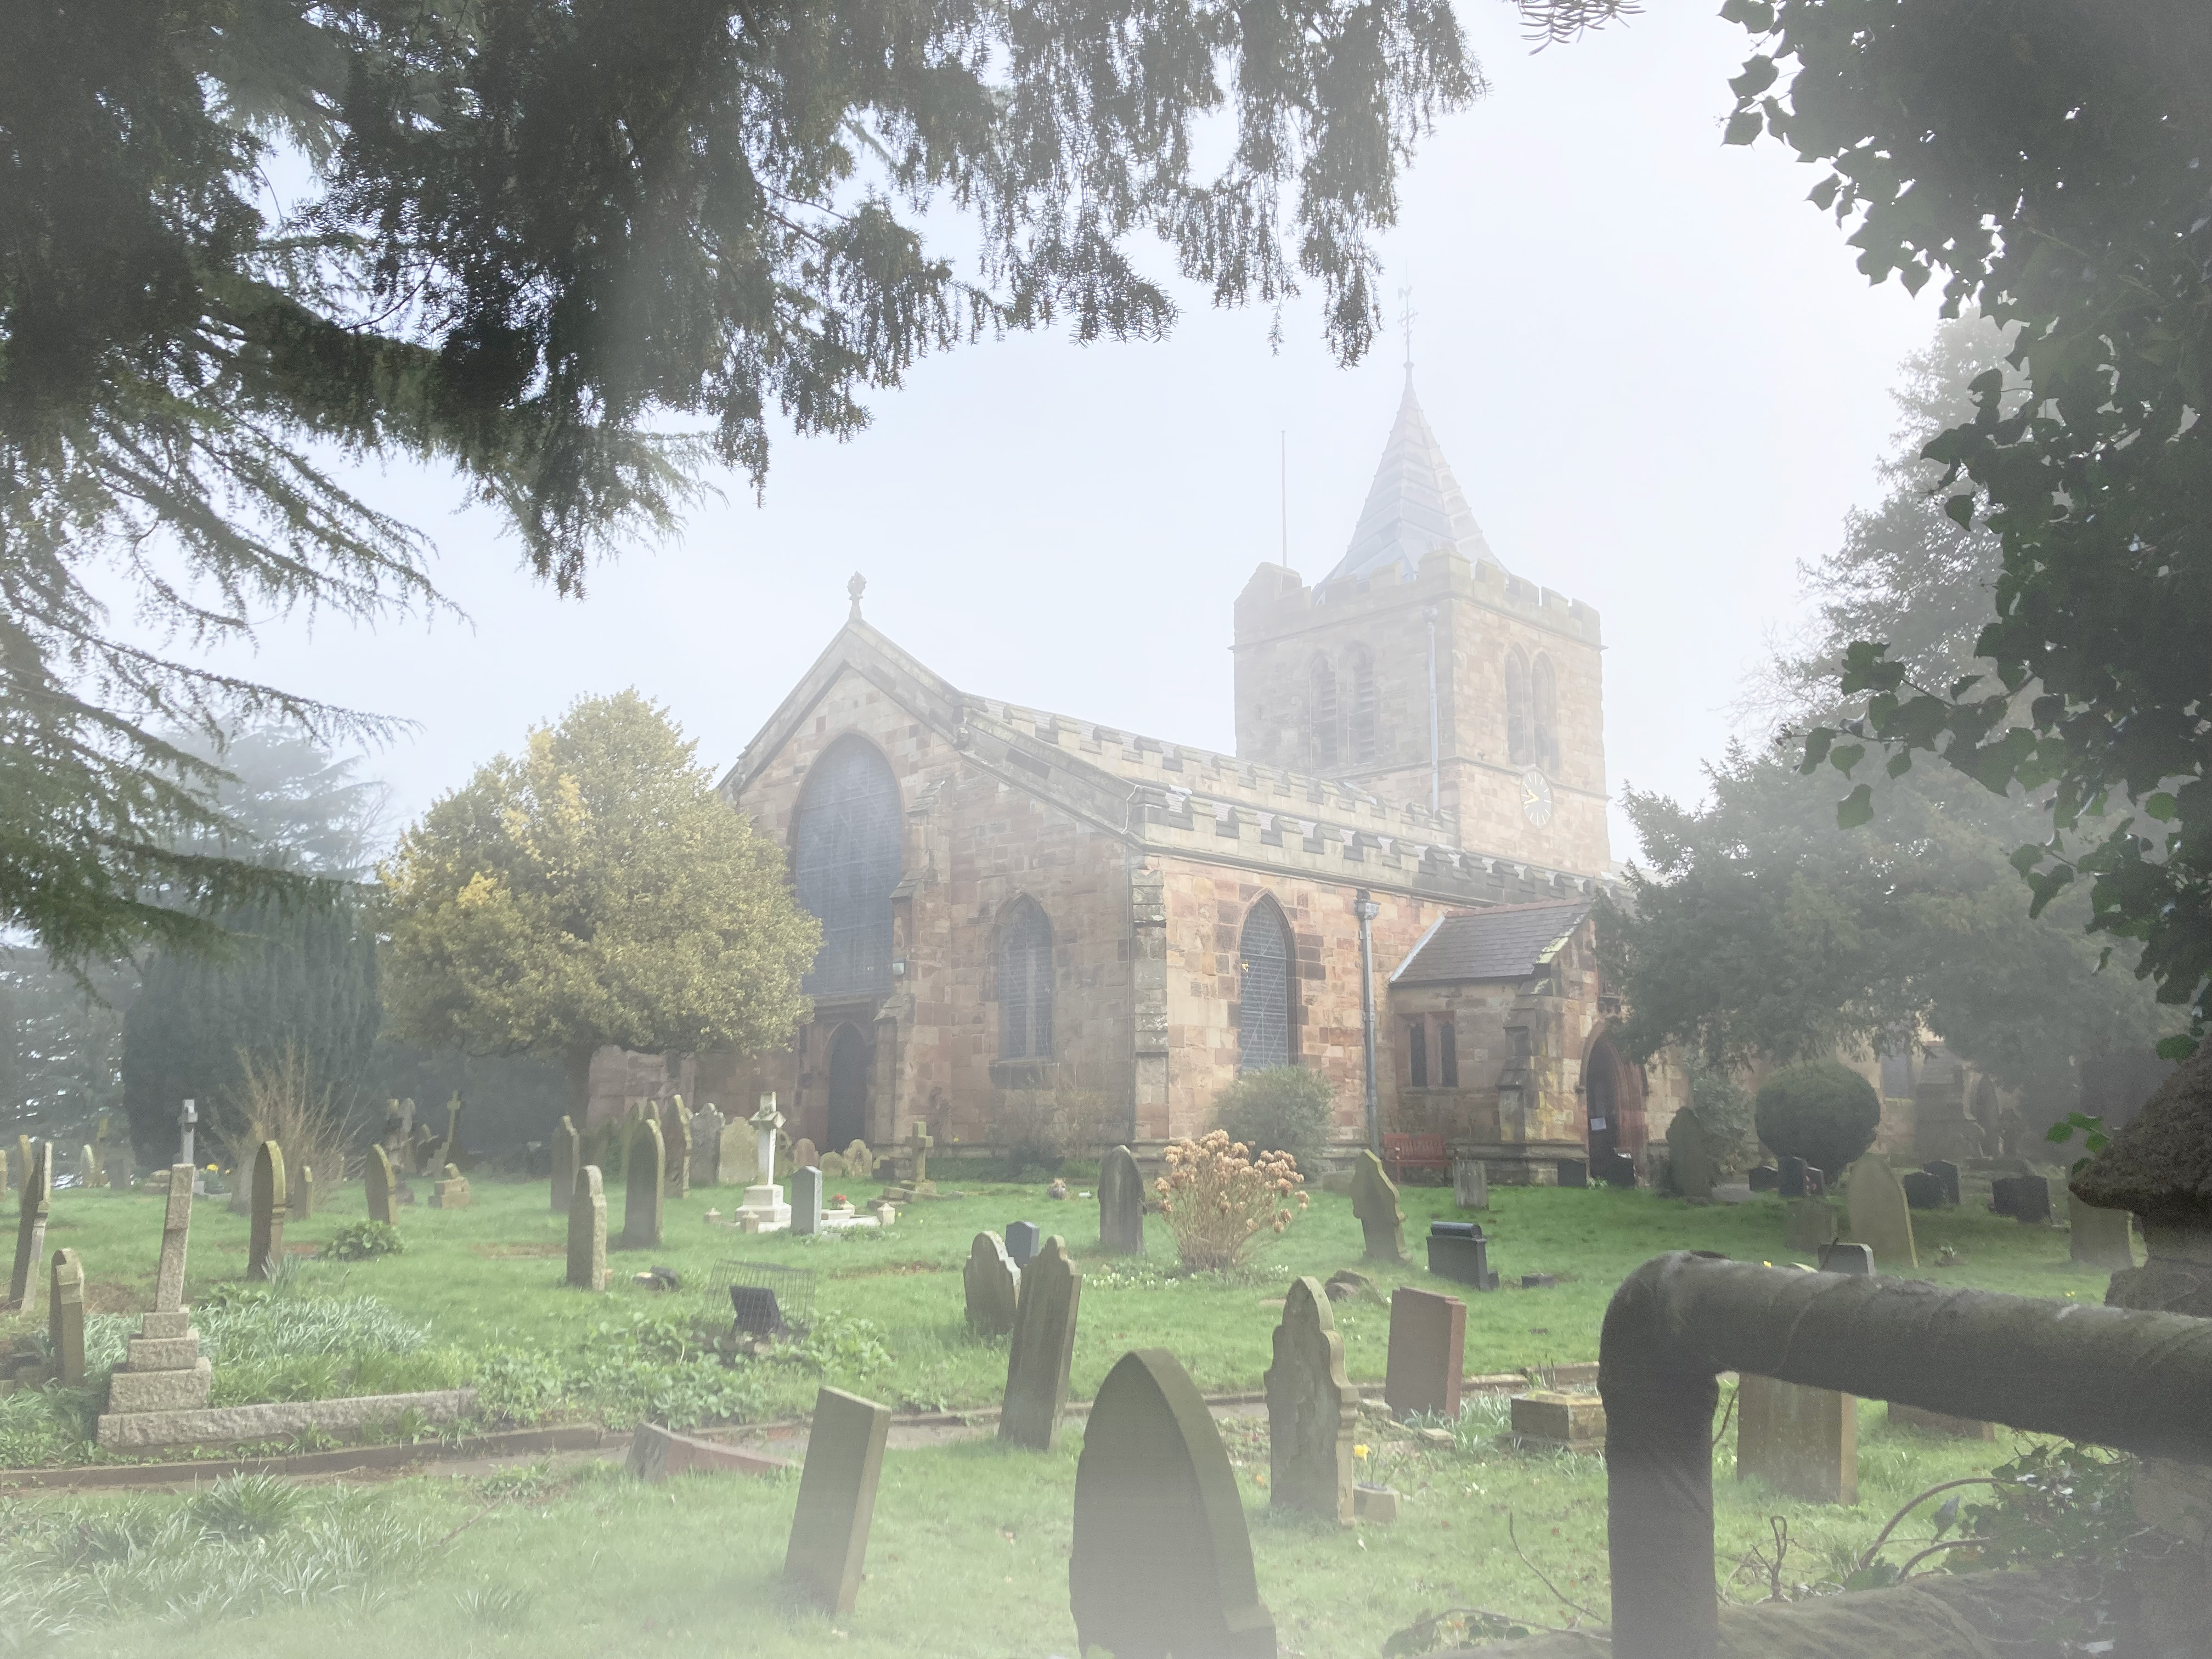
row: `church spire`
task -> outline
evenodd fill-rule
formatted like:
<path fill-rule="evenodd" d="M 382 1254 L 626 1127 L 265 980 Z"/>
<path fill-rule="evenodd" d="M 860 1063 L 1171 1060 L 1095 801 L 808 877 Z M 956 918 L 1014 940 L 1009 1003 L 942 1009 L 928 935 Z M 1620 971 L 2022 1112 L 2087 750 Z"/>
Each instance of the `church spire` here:
<path fill-rule="evenodd" d="M 1354 577 L 1375 578 L 1397 567 L 1400 580 L 1410 580 L 1421 558 L 1438 546 L 1453 548 L 1468 559 L 1498 563 L 1430 428 L 1414 392 L 1409 348 L 1406 383 L 1399 410 L 1347 552 L 1323 581 Z M 1405 324 L 1409 334 L 1413 314 L 1407 295 Z"/>

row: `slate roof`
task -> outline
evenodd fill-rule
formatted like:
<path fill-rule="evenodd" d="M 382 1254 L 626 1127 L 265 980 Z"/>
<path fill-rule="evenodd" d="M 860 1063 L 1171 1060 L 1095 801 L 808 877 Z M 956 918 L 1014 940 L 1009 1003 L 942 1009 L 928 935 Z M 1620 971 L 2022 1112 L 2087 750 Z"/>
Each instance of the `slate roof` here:
<path fill-rule="evenodd" d="M 1411 580 L 1421 558 L 1439 545 L 1454 548 L 1467 558 L 1498 564 L 1453 476 L 1415 396 L 1409 368 L 1401 404 L 1346 554 L 1323 582 L 1350 577 L 1372 577 L 1397 569 L 1401 580 Z"/>
<path fill-rule="evenodd" d="M 1431 928 L 1390 978 L 1391 984 L 1446 983 L 1522 979 L 1532 974 L 1544 956 L 1574 931 L 1593 908 L 1588 900 L 1506 905 L 1443 917 Z"/>

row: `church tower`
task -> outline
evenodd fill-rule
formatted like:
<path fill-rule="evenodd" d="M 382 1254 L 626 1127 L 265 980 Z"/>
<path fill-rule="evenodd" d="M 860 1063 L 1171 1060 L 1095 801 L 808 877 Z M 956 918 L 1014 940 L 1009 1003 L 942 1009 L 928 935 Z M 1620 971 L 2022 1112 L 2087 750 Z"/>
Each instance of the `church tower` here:
<path fill-rule="evenodd" d="M 1440 808 L 1463 849 L 1580 874 L 1600 874 L 1609 866 L 1599 617 L 1594 610 L 1510 573 L 1490 549 L 1419 406 L 1409 368 L 1401 404 L 1346 555 L 1310 589 L 1283 565 L 1261 563 L 1235 604 L 1237 746 L 1239 759 L 1337 779 L 1394 801 Z"/>

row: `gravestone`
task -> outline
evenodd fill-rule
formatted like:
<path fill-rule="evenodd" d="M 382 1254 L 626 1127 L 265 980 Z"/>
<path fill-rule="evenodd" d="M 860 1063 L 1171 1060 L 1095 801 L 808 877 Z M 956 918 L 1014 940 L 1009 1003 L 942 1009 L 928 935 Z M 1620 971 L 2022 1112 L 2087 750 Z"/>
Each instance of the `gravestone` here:
<path fill-rule="evenodd" d="M 1907 1172 L 1899 1177 L 1900 1187 L 1911 1208 L 1919 1210 L 1933 1210 L 1943 1207 L 1947 1201 L 1943 1183 L 1936 1175 L 1924 1170 Z"/>
<path fill-rule="evenodd" d="M 1740 1379 L 1737 1408 L 1736 1479 L 1757 1478 L 1782 1492 L 1808 1503 L 1850 1506 L 1856 1504 L 1856 1400 L 1848 1395 L 1746 1373 Z"/>
<path fill-rule="evenodd" d="M 16 1248 L 9 1281 L 9 1304 L 20 1315 L 35 1312 L 46 1275 L 40 1271 L 46 1265 L 44 1241 L 49 1221 L 52 1176 L 52 1142 L 48 1139 L 24 1154 L 24 1177 L 20 1192 Z M 189 1202 L 190 1179 L 185 1182 Z"/>
<path fill-rule="evenodd" d="M 1821 1247 L 1818 1252 L 1818 1267 L 1820 1272 L 1864 1277 L 1874 1275 L 1877 1257 L 1872 1247 L 1862 1243 L 1836 1243 Z"/>
<path fill-rule="evenodd" d="M 1560 1158 L 1555 1163 L 1555 1182 L 1559 1188 L 1588 1188 L 1589 1168 L 1587 1160 L 1576 1158 Z"/>
<path fill-rule="evenodd" d="M 469 1207 L 472 1196 L 471 1187 L 456 1165 L 450 1163 L 445 1165 L 439 1179 L 434 1182 L 429 1203 L 431 1207 L 450 1210 Z"/>
<path fill-rule="evenodd" d="M 787 1553 L 785 1577 L 833 1616 L 852 1613 L 864 1575 L 865 1555 L 891 1416 L 890 1408 L 833 1389 L 822 1388 L 817 1394 Z"/>
<path fill-rule="evenodd" d="M 107 1185 L 97 1149 L 90 1143 L 81 1144 L 79 1176 L 80 1185 L 87 1189 L 99 1188 Z"/>
<path fill-rule="evenodd" d="M 769 1179 L 758 1161 L 758 1133 L 751 1121 L 734 1115 L 724 1120 L 716 1166 L 720 1184 L 744 1188 Z"/>
<path fill-rule="evenodd" d="M 877 1160 L 865 1141 L 857 1138 L 848 1144 L 841 1155 L 848 1176 L 858 1182 L 871 1179 L 876 1171 Z"/>
<path fill-rule="evenodd" d="M 1449 1279 L 1485 1292 L 1498 1288 L 1498 1274 L 1486 1263 L 1487 1240 L 1478 1223 L 1439 1220 L 1432 1222 L 1427 1241 L 1428 1270 L 1431 1274 Z"/>
<path fill-rule="evenodd" d="M 1013 1328 L 1018 1302 L 1021 1272 L 998 1237 L 987 1232 L 976 1234 L 963 1273 L 966 1322 L 970 1332 L 980 1336 L 994 1337 L 1009 1334 Z"/>
<path fill-rule="evenodd" d="M 1486 1164 L 1482 1159 L 1455 1157 L 1452 1166 L 1455 1206 L 1462 1209 L 1486 1209 L 1488 1206 Z"/>
<path fill-rule="evenodd" d="M 1346 1523 L 1352 1520 L 1354 1430 L 1359 1395 L 1345 1374 L 1342 1345 L 1324 1289 L 1318 1279 L 1303 1275 L 1291 1282 L 1273 1339 L 1273 1363 L 1265 1375 L 1270 1446 L 1270 1501 L 1273 1506 L 1307 1510 Z"/>
<path fill-rule="evenodd" d="M 1846 1197 L 1850 1238 L 1871 1248 L 1875 1259 L 1893 1273 L 1917 1270 L 1917 1264 L 1908 1197 L 1893 1170 L 1880 1155 L 1870 1151 L 1849 1167 Z"/>
<path fill-rule="evenodd" d="M 33 1143 L 27 1135 L 19 1133 L 15 1145 L 15 1166 L 19 1172 L 18 1180 L 19 1185 L 27 1183 L 33 1166 Z"/>
<path fill-rule="evenodd" d="M 2078 1264 L 2106 1271 L 2134 1268 L 2130 1218 L 2129 1212 L 2091 1206 L 2069 1192 L 2069 1259 Z"/>
<path fill-rule="evenodd" d="M 1100 1214 L 1100 1240 L 1102 1249 L 1111 1255 L 1140 1255 L 1145 1252 L 1143 1181 L 1133 1153 L 1125 1145 L 1109 1151 L 1101 1161 L 1097 1195 Z"/>
<path fill-rule="evenodd" d="M 818 1152 L 811 1138 L 801 1138 L 794 1145 L 793 1153 L 793 1170 L 811 1167 L 818 1168 Z"/>
<path fill-rule="evenodd" d="M 1710 1202 L 1720 1173 L 1716 1152 L 1700 1120 L 1692 1109 L 1677 1110 L 1666 1134 L 1671 1183 L 1674 1193 L 1692 1202 Z"/>
<path fill-rule="evenodd" d="M 789 1230 L 795 1236 L 814 1235 L 823 1230 L 824 1176 L 818 1167 L 802 1163 L 793 1170 L 789 1192 L 790 1220 Z"/>
<path fill-rule="evenodd" d="M 211 1387 L 211 1366 L 199 1350 L 199 1339 L 183 1300 L 192 1200 L 191 1166 L 180 1164 L 171 1170 L 153 1310 L 143 1316 L 140 1336 L 128 1341 L 125 1363 L 111 1374 L 107 1413 L 96 1425 L 96 1437 L 101 1444 L 112 1443 L 114 1419 L 146 1412 L 202 1409 L 207 1406 Z"/>
<path fill-rule="evenodd" d="M 416 1123 L 413 1138 L 407 1149 L 404 1173 L 418 1176 L 427 1174 L 439 1166 L 438 1154 L 440 1142 L 425 1123 Z"/>
<path fill-rule="evenodd" d="M 1393 1414 L 1401 1418 L 1420 1412 L 1455 1419 L 1459 1413 L 1464 1359 L 1466 1304 L 1457 1297 L 1402 1286 L 1392 1292 L 1384 1400 Z"/>
<path fill-rule="evenodd" d="M 1807 1178 L 1808 1165 L 1804 1160 L 1793 1157 L 1783 1157 L 1778 1163 L 1779 1174 L 1777 1189 L 1778 1195 L 1786 1200 L 1806 1198 L 1808 1194 Z"/>
<path fill-rule="evenodd" d="M 1024 1268 L 1037 1253 L 1042 1237 L 1036 1224 L 1025 1221 L 1017 1221 L 1007 1225 L 1005 1231 L 1005 1240 L 1008 1255 L 1017 1268 Z"/>
<path fill-rule="evenodd" d="M 266 1280 L 272 1278 L 283 1254 L 283 1237 L 288 1216 L 287 1186 L 282 1147 L 273 1139 L 264 1139 L 255 1152 L 252 1176 L 251 1219 L 247 1267 L 248 1279 Z"/>
<path fill-rule="evenodd" d="M 369 1149 L 364 1171 L 368 1216 L 370 1220 L 388 1224 L 396 1224 L 396 1211 L 393 1199 L 394 1175 L 390 1156 L 381 1145 L 372 1145 Z"/>
<path fill-rule="evenodd" d="M 1942 1184 L 1946 1205 L 1955 1206 L 1960 1203 L 1960 1170 L 1957 1164 L 1948 1160 L 1937 1159 L 1926 1162 L 1923 1167 L 1924 1172 L 1936 1177 Z"/>
<path fill-rule="evenodd" d="M 2051 1220 L 2050 1182 L 2045 1177 L 2032 1175 L 1997 1177 L 1991 1182 L 1991 1207 L 1997 1214 L 2008 1216 L 2023 1224 L 2044 1225 Z"/>
<path fill-rule="evenodd" d="M 600 1169 L 589 1164 L 577 1170 L 572 1185 L 568 1221 L 566 1282 L 569 1286 L 603 1291 L 608 1285 L 606 1206 Z"/>
<path fill-rule="evenodd" d="M 692 1117 L 690 1130 L 690 1165 L 691 1182 L 697 1186 L 717 1186 L 722 1184 L 721 1154 L 726 1122 L 711 1102 Z"/>
<path fill-rule="evenodd" d="M 1591 1160 L 1590 1171 L 1607 1185 L 1619 1189 L 1632 1188 L 1638 1184 L 1634 1160 L 1629 1154 L 1615 1151 L 1601 1154 Z"/>
<path fill-rule="evenodd" d="M 458 1132 L 465 1104 L 465 1100 L 456 1093 L 449 1098 L 448 1121 L 446 1135 L 431 1153 L 428 1161 L 419 1167 L 421 1173 L 431 1174 L 456 1161 L 463 1154 Z"/>
<path fill-rule="evenodd" d="M 1352 1192 L 1355 1216 L 1359 1219 L 1364 1235 L 1364 1259 L 1401 1264 L 1407 1259 L 1403 1229 L 1404 1216 L 1398 1206 L 1398 1190 L 1385 1172 L 1379 1158 L 1370 1150 L 1362 1149 L 1354 1161 Z"/>
<path fill-rule="evenodd" d="M 1278 1649 L 1273 1617 L 1259 1596 L 1249 1535 L 1233 1469 L 1206 1403 L 1180 1363 L 1165 1349 L 1125 1353 L 1099 1389 L 1086 1429 L 1076 1479 L 1069 1582 L 1079 1652 L 1104 1651 L 1131 1659 L 1273 1659 Z"/>
<path fill-rule="evenodd" d="M 192 1199 L 190 1166 L 179 1165 L 171 1170 L 162 1237 L 158 1260 L 154 1308 L 156 1312 L 173 1312 L 182 1310 L 189 1228 Z"/>
<path fill-rule="evenodd" d="M 1007 1381 L 998 1432 L 1000 1440 L 1038 1450 L 1049 1450 L 1055 1442 L 1066 1399 L 1080 1298 L 1081 1275 L 1068 1256 L 1064 1238 L 1054 1235 L 1023 1269 L 1023 1282 L 1011 1338 Z"/>
<path fill-rule="evenodd" d="M 292 1219 L 307 1219 L 313 1216 L 314 1208 L 315 1177 L 311 1166 L 301 1165 L 296 1184 L 296 1200 L 290 1207 Z"/>
<path fill-rule="evenodd" d="M 1790 1250 L 1808 1254 L 1835 1242 L 1838 1231 L 1835 1209 L 1823 1198 L 1804 1197 L 1788 1200 L 1785 1206 L 1785 1243 Z"/>
<path fill-rule="evenodd" d="M 556 1212 L 565 1214 L 573 1203 L 575 1173 L 580 1164 L 581 1139 L 570 1116 L 563 1115 L 554 1133 L 551 1145 L 550 1207 Z"/>
<path fill-rule="evenodd" d="M 1759 1164 L 1747 1172 L 1746 1183 L 1751 1192 L 1778 1192 L 1779 1178 L 1778 1167 L 1771 1164 Z"/>
<path fill-rule="evenodd" d="M 665 1151 L 659 1120 L 649 1115 L 640 1118 L 629 1134 L 625 1159 L 625 1213 L 619 1248 L 628 1249 L 659 1248 L 663 1239 L 663 1210 L 665 1197 Z"/>
<path fill-rule="evenodd" d="M 56 1381 L 66 1387 L 82 1386 L 86 1380 L 84 1283 L 82 1266 L 74 1249 L 64 1249 L 55 1252 L 52 1261 L 49 1295 L 49 1340 Z"/>
<path fill-rule="evenodd" d="M 679 1096 L 672 1096 L 660 1108 L 660 1119 L 666 1163 L 665 1176 L 665 1194 L 669 1199 L 688 1200 L 690 1186 L 691 1115 Z"/>

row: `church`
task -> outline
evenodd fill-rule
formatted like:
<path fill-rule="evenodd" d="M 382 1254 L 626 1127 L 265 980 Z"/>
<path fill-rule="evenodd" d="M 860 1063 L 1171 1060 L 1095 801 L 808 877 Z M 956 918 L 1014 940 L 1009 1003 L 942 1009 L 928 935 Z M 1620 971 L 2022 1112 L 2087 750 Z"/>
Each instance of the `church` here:
<path fill-rule="evenodd" d="M 744 1059 L 700 1056 L 702 1095 L 740 1102 L 774 1090 L 797 1138 L 886 1145 L 924 1124 L 938 1146 L 1004 1145 L 1043 1107 L 1071 1101 L 1142 1155 L 1213 1127 L 1217 1097 L 1243 1071 L 1295 1064 L 1328 1079 L 1343 1152 L 1367 1143 L 1364 988 L 1371 963 L 1378 1130 L 1438 1136 L 1504 1182 L 1553 1182 L 1562 1164 L 1642 1149 L 1662 1133 L 1686 1084 L 1663 1061 L 1634 1066 L 1614 1051 L 1591 910 L 1609 869 L 1599 615 L 1508 568 L 1486 543 L 1415 398 L 1411 375 L 1347 551 L 1311 586 L 1280 564 L 1261 563 L 1234 603 L 1235 756 L 1224 756 L 959 690 L 864 620 L 858 576 L 849 619 L 738 757 L 720 786 L 728 802 L 785 848 L 798 900 L 823 922 L 823 947 L 805 983 L 812 1010 L 787 1048 Z"/>

